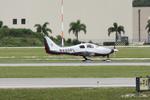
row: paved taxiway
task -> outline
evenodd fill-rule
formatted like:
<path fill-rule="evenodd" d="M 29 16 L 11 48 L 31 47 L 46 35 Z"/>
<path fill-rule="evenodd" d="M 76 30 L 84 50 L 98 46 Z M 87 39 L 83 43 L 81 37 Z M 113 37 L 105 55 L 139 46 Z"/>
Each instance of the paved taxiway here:
<path fill-rule="evenodd" d="M 80 62 L 82 63 L 11 63 L 5 64 L 7 63 L 3 64 L 0 64 L 1 68 L 3 66 L 11 66 L 9 67 L 18 66 L 18 67 L 25 66 L 150 66 L 150 62 L 106 62 L 96 63 L 92 63 L 88 62 L 90 63 L 86 63 Z"/>
<path fill-rule="evenodd" d="M 0 88 L 55 88 L 72 87 L 135 87 L 135 78 L 0 78 Z M 150 66 L 150 63 L 148 62 L 135 62 L 137 63 L 131 62 L 110 62 L 92 63 L 86 63 L 80 62 L 82 63 L 22 63 L 18 64 L 20 63 L 13 64 L 15 63 L 4 64 L 0 64 L 1 67 L 9 66 L 12 67 L 16 66 L 20 67 L 25 66 L 44 66 L 42 67 L 47 66 Z"/>
<path fill-rule="evenodd" d="M 135 87 L 135 78 L 1 78 L 0 81 L 0 88 L 60 88 L 77 87 Z"/>

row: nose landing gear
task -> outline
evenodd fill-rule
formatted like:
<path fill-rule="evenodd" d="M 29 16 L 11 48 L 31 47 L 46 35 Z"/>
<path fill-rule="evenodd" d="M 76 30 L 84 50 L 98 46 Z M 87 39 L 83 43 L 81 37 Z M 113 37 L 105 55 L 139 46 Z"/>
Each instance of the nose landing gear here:
<path fill-rule="evenodd" d="M 104 60 L 103 61 L 107 62 L 111 62 L 111 58 L 110 60 L 109 55 L 106 56 L 108 57 Z"/>

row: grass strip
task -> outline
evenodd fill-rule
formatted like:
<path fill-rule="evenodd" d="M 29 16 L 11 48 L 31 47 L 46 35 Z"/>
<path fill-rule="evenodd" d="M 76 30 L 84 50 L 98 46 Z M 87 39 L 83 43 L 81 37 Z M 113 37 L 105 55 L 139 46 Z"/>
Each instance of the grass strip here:
<path fill-rule="evenodd" d="M 108 78 L 119 77 L 130 77 L 145 76 L 150 75 L 150 66 L 87 66 L 83 67 L 79 66 L 77 67 L 73 66 L 55 67 L 57 66 L 48 67 L 42 66 L 44 67 L 0 67 L 0 78 Z"/>
<path fill-rule="evenodd" d="M 0 100 L 149 100 L 149 94 L 150 92 L 144 94 L 148 95 L 148 97 L 121 97 L 124 95 L 131 94 L 135 94 L 135 89 L 133 88 L 63 88 L 61 89 L 56 88 L 52 89 L 0 89 Z"/>
<path fill-rule="evenodd" d="M 56 56 L 48 55 L 45 53 L 45 49 L 43 48 L 0 48 L 0 57 L 13 57 L 13 56 L 17 58 L 24 58 L 24 56 L 30 57 L 31 55 L 31 57 L 34 56 L 43 58 L 47 57 L 51 56 L 49 57 L 54 57 L 58 58 L 61 56 Z M 150 58 L 150 48 L 146 47 L 140 48 L 133 47 L 121 48 L 121 47 L 116 49 L 120 50 L 116 53 L 115 57 L 113 54 L 112 57 L 117 58 Z M 70 58 L 75 57 L 73 56 L 68 56 L 64 55 L 63 57 Z"/>

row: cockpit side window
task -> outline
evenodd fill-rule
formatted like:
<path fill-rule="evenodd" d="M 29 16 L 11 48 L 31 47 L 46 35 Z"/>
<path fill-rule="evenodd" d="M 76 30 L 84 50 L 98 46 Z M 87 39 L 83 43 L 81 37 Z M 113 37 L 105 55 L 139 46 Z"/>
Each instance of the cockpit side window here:
<path fill-rule="evenodd" d="M 94 48 L 94 46 L 89 44 L 88 43 L 87 48 Z"/>
<path fill-rule="evenodd" d="M 84 45 L 80 45 L 80 48 L 85 48 L 85 46 Z"/>

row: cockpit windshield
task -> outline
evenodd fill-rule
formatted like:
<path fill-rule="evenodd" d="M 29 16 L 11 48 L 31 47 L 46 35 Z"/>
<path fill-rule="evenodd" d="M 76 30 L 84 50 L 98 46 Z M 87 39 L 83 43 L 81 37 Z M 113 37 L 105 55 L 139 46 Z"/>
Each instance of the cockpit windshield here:
<path fill-rule="evenodd" d="M 94 46 L 90 44 L 87 44 L 87 48 L 94 48 Z"/>

